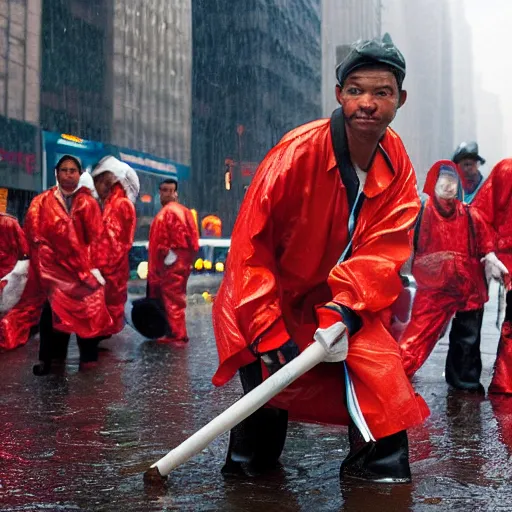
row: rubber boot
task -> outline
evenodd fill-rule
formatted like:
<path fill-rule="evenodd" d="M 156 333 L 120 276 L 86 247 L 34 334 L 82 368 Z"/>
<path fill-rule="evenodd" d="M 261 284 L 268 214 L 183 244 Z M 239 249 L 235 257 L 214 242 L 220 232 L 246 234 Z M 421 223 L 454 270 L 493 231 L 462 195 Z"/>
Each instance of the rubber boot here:
<path fill-rule="evenodd" d="M 373 442 L 365 443 L 357 428 L 351 422 L 349 429 L 350 452 L 341 465 L 340 474 L 340 479 L 355 479 L 378 483 L 401 484 L 411 482 L 411 474 L 409 462 L 408 440 L 406 431 L 401 431 Z"/>
<path fill-rule="evenodd" d="M 240 475 L 253 476 L 277 467 L 279 458 L 282 452 L 286 438 L 288 419 L 288 412 L 277 408 L 261 408 L 233 428 L 230 433 L 228 451 L 225 464 L 221 471 L 224 476 L 235 476 Z M 240 377 L 245 395 L 262 382 L 261 366 L 259 360 L 240 369 Z"/>
<path fill-rule="evenodd" d="M 445 373 L 446 382 L 455 389 L 483 394 L 485 393 L 483 386 L 479 383 L 482 369 L 482 365 L 480 352 L 481 330 L 483 318 L 483 309 L 469 311 L 457 312 L 452 322 L 452 326 L 449 337 L 449 348 L 446 360 Z"/>
<path fill-rule="evenodd" d="M 235 476 L 239 475 L 254 476 L 276 468 L 286 440 L 288 417 L 287 411 L 274 408 L 261 408 L 232 429 L 230 433 L 226 462 L 221 471 L 224 476 Z"/>

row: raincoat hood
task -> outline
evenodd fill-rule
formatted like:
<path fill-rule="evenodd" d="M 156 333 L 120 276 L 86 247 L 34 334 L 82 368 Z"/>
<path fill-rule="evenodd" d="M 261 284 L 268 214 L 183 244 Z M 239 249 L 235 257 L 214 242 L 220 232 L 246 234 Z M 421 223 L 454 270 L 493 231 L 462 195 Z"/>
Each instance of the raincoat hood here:
<path fill-rule="evenodd" d="M 103 158 L 92 172 L 92 176 L 93 178 L 105 172 L 109 171 L 113 173 L 118 183 L 122 186 L 129 200 L 133 203 L 135 203 L 140 190 L 140 182 L 137 173 L 127 164 L 112 156 L 108 156 Z"/>
<path fill-rule="evenodd" d="M 433 164 L 429 171 L 428 171 L 423 189 L 423 193 L 431 197 L 434 197 L 435 187 L 442 169 L 449 172 L 452 171 L 457 178 L 458 184 L 457 199 L 463 202 L 463 192 L 461 176 L 461 172 L 457 164 L 449 160 L 441 160 Z"/>

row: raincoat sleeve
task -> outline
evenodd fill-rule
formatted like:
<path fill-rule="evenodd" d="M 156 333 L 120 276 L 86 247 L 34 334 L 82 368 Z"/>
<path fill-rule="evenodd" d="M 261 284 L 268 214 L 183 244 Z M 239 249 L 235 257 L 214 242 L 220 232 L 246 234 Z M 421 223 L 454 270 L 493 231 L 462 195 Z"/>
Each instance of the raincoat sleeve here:
<path fill-rule="evenodd" d="M 100 268 L 107 266 L 113 268 L 120 265 L 133 244 L 136 226 L 136 215 L 135 208 L 132 202 L 126 198 L 121 198 L 110 211 L 110 215 L 104 221 L 104 230 L 102 238 L 106 243 L 100 243 L 97 250 L 100 254 L 93 254 L 93 259 L 100 260 Z"/>
<path fill-rule="evenodd" d="M 483 220 L 493 227 L 497 232 L 499 220 L 499 212 L 506 210 L 509 199 L 512 195 L 512 180 L 508 179 L 512 171 L 512 160 L 508 159 L 498 163 L 491 172 L 472 202 L 471 206 L 478 211 Z"/>
<path fill-rule="evenodd" d="M 164 260 L 170 248 L 171 243 L 168 223 L 170 219 L 168 214 L 160 212 L 154 219 L 150 231 L 149 243 L 150 261 L 153 262 L 153 272 L 164 267 Z"/>
<path fill-rule="evenodd" d="M 275 209 L 283 197 L 287 177 L 294 160 L 287 150 L 287 144 L 280 144 L 266 156 L 255 176 L 242 205 L 235 227 L 227 263 L 230 295 L 230 302 L 235 305 L 235 321 L 244 339 L 250 344 L 257 342 L 257 349 L 260 353 L 277 348 L 289 339 L 282 316 L 278 278 L 278 243 L 281 242 L 275 218 Z"/>
<path fill-rule="evenodd" d="M 483 256 L 496 250 L 496 234 L 493 229 L 482 217 L 479 210 L 477 210 L 471 206 L 468 207 L 475 232 L 474 234 L 477 244 L 477 248 L 479 256 Z"/>
<path fill-rule="evenodd" d="M 89 193 L 83 192 L 81 196 L 76 198 L 77 205 L 73 210 L 74 215 L 73 216 L 75 229 L 80 240 L 84 245 L 89 246 L 98 241 L 102 234 L 103 228 L 103 224 L 101 211 L 97 202 Z"/>
<path fill-rule="evenodd" d="M 333 302 L 346 308 L 350 312 L 377 312 L 391 305 L 397 298 L 402 290 L 402 284 L 398 272 L 411 254 L 411 238 L 409 232 L 417 217 L 420 207 L 420 203 L 416 187 L 416 181 L 413 168 L 407 156 L 402 156 L 395 178 L 387 189 L 378 196 L 371 199 L 365 199 L 369 204 L 363 205 L 354 235 L 352 255 L 346 260 L 333 268 L 328 280 L 333 296 Z M 346 323 L 351 315 L 343 315 Z"/>
<path fill-rule="evenodd" d="M 191 252 L 196 253 L 199 249 L 199 235 L 194 217 L 191 211 L 187 209 L 186 214 L 186 218 L 189 235 L 189 248 Z"/>

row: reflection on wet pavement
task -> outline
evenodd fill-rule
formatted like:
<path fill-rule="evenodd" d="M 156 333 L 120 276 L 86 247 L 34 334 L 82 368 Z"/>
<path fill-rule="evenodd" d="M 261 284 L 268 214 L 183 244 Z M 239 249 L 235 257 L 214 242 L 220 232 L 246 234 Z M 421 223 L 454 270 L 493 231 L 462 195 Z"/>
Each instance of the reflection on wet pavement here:
<path fill-rule="evenodd" d="M 337 511 L 510 510 L 512 499 L 512 400 L 463 395 L 449 392 L 442 376 L 447 343 L 442 342 L 415 378 L 415 386 L 426 399 L 433 413 L 426 423 L 410 432 L 413 485 L 391 487 L 338 482 L 339 466 L 347 450 L 346 429 L 313 425 L 291 424 L 281 467 L 271 474 L 248 480 L 225 480 L 220 474 L 228 436 L 218 439 L 209 448 L 173 472 L 164 486 L 145 486 L 141 475 L 149 466 L 241 396 L 237 380 L 222 389 L 215 389 L 210 381 L 217 362 L 208 304 L 195 304 L 189 310 L 190 347 L 179 349 L 144 340 L 128 327 L 119 335 L 105 342 L 99 368 L 79 374 L 77 346 L 72 346 L 66 370 L 60 375 L 38 378 L 32 376 L 32 364 L 37 358 L 37 341 L 30 342 L 26 347 L 0 355 L 0 381 L 2 389 L 0 415 L 0 502 L 2 511 L 65 510 L 137 511 L 164 510 L 223 511 Z M 488 387 L 498 334 L 493 324 L 494 313 L 490 307 L 485 321 L 483 384 Z"/>

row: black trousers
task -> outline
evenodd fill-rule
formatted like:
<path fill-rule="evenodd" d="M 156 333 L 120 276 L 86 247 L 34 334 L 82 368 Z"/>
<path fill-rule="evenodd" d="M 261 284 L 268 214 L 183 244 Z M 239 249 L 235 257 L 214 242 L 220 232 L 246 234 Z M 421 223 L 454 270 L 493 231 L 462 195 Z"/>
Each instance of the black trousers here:
<path fill-rule="evenodd" d="M 483 319 L 484 308 L 475 310 L 461 312 L 457 312 L 452 322 L 452 326 L 449 336 L 449 347 L 446 361 L 445 374 L 446 382 L 453 387 L 459 389 L 475 390 L 480 388 L 480 379 L 482 368 L 480 349 L 481 337 L 481 331 Z"/>
<path fill-rule="evenodd" d="M 69 342 L 71 335 L 54 329 L 52 319 L 52 311 L 49 302 L 46 302 L 43 308 L 39 326 L 40 336 L 39 360 L 48 364 L 53 360 L 66 360 Z M 98 344 L 105 337 L 89 338 L 83 338 L 77 335 L 77 342 L 79 350 L 81 362 L 92 362 L 98 360 Z"/>

